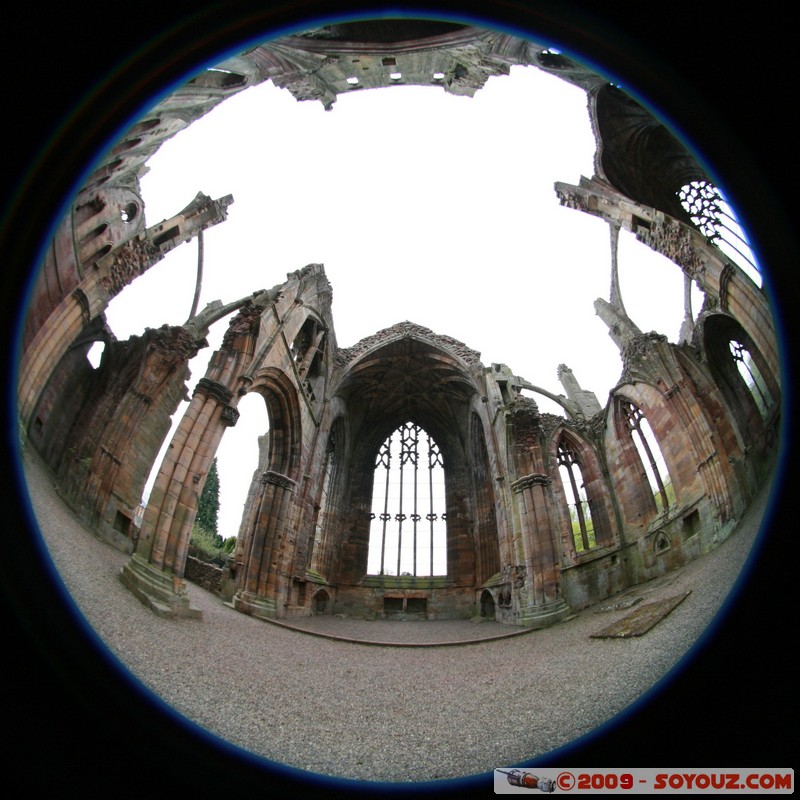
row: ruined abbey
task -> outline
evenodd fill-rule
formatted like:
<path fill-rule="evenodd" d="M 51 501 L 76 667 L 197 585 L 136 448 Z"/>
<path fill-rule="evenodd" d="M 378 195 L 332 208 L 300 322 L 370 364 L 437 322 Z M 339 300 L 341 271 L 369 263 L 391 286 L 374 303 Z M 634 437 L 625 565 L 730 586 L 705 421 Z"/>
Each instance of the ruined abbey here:
<path fill-rule="evenodd" d="M 17 393 L 19 436 L 51 469 L 63 498 L 94 533 L 130 554 L 120 577 L 128 588 L 159 615 L 194 616 L 185 588 L 186 555 L 200 495 L 222 436 L 237 422 L 239 400 L 249 392 L 262 395 L 270 421 L 235 547 L 225 572 L 223 599 L 245 614 L 279 619 L 316 614 L 442 619 L 482 616 L 517 626 L 541 627 L 710 551 L 730 534 L 775 461 L 781 410 L 779 355 L 770 308 L 761 288 L 718 246 L 717 193 L 701 166 L 650 112 L 588 68 L 549 48 L 509 34 L 458 24 L 406 20 L 332 25 L 256 45 L 173 91 L 133 126 L 88 177 L 54 235 L 33 290 L 23 337 Z M 627 314 L 612 270 L 610 295 L 594 305 L 620 352 L 620 377 L 605 404 L 581 386 L 566 364 L 560 371 L 561 394 L 533 386 L 504 364 L 483 364 L 469 343 L 409 322 L 388 327 L 348 348 L 338 346 L 331 310 L 332 289 L 321 265 L 309 264 L 267 290 L 210 304 L 180 326 L 164 326 L 118 342 L 103 316 L 109 302 L 171 250 L 224 222 L 233 198 L 198 196 L 167 220 L 148 226 L 137 182 L 148 158 L 168 139 L 227 98 L 268 80 L 300 100 L 332 107 L 341 93 L 398 84 L 429 85 L 469 97 L 515 64 L 544 70 L 584 89 L 597 145 L 594 175 L 575 184 L 556 183 L 552 201 L 608 222 L 612 252 L 621 228 L 674 262 L 684 272 L 687 301 L 679 342 L 639 328 Z M 228 325 L 222 344 L 209 358 L 206 373 L 190 383 L 187 362 L 205 347 L 211 325 Z M 191 399 L 161 464 L 155 463 L 174 414 L 187 392 Z M 541 412 L 530 392 L 544 394 L 563 408 L 562 415 Z M 141 521 L 135 515 L 153 466 L 158 475 Z M 102 363 L 93 370 L 86 355 L 97 340 L 106 343 Z M 704 294 L 703 308 L 693 311 L 688 300 L 692 284 Z M 388 487 L 395 467 L 403 473 L 393 494 Z"/>

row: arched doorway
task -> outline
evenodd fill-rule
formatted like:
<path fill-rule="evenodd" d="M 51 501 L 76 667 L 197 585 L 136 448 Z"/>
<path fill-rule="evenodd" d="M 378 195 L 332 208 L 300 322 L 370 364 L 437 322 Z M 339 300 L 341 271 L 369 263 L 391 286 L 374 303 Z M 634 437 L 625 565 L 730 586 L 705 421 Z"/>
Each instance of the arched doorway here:
<path fill-rule="evenodd" d="M 485 618 L 494 619 L 495 617 L 496 607 L 494 599 L 491 592 L 488 589 L 484 589 L 481 595 L 480 602 L 480 616 Z"/>

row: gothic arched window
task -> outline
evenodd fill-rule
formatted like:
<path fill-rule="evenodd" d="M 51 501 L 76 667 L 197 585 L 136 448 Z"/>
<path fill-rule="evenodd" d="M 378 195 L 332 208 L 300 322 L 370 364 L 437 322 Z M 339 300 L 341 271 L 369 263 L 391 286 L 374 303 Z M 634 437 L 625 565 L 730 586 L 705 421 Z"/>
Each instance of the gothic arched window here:
<path fill-rule="evenodd" d="M 440 448 L 425 430 L 408 421 L 389 436 L 378 451 L 375 468 L 368 561 L 368 574 L 424 576 L 443 575 L 447 574 L 446 553 L 446 523 L 443 462 Z"/>
<path fill-rule="evenodd" d="M 769 408 L 772 404 L 771 394 L 761 373 L 747 348 L 737 340 L 733 339 L 728 344 L 737 369 L 755 402 L 762 417 L 766 416 Z"/>
<path fill-rule="evenodd" d="M 567 503 L 571 525 L 571 531 L 576 551 L 581 552 L 593 548 L 597 545 L 593 520 L 589 500 L 587 496 L 582 470 L 577 453 L 563 437 L 557 449 L 557 461 L 562 482 L 567 498 Z"/>
<path fill-rule="evenodd" d="M 638 452 L 647 476 L 656 506 L 660 512 L 666 511 L 674 500 L 674 491 L 666 464 L 652 429 L 640 408 L 629 401 L 621 401 L 619 405 L 626 427 L 630 433 Z"/>

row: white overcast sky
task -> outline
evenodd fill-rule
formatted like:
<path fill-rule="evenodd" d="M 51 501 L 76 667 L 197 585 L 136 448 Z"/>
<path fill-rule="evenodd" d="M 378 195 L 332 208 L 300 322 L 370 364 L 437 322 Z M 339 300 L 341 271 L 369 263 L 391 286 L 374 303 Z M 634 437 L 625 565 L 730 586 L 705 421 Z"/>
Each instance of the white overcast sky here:
<path fill-rule="evenodd" d="M 233 194 L 228 220 L 204 233 L 205 261 L 200 308 L 215 298 L 227 302 L 283 282 L 287 274 L 309 263 L 322 263 L 333 288 L 333 314 L 338 345 L 344 348 L 381 329 L 406 319 L 460 340 L 482 354 L 483 364 L 505 363 L 519 376 L 556 394 L 564 393 L 555 373 L 560 362 L 570 366 L 582 387 L 595 393 L 602 405 L 622 372 L 619 354 L 592 306 L 597 297 L 608 299 L 610 280 L 609 229 L 602 220 L 559 206 L 553 183 L 592 176 L 595 147 L 584 92 L 534 68 L 515 67 L 509 76 L 492 77 L 474 98 L 454 97 L 437 87 L 395 87 L 342 94 L 329 113 L 317 102 L 297 102 L 289 92 L 265 83 L 238 94 L 164 144 L 148 163 L 150 171 L 141 181 L 148 227 L 176 214 L 201 190 L 214 198 Z M 106 312 L 110 326 L 120 340 L 146 328 L 186 322 L 193 298 L 197 260 L 197 241 L 180 246 L 117 297 Z M 678 267 L 621 232 L 620 277 L 626 310 L 642 331 L 656 330 L 675 342 L 683 316 L 683 276 Z M 241 400 L 239 424 L 226 433 L 218 454 L 221 486 L 220 534 L 236 535 L 249 482 L 257 463 L 256 438 L 268 425 L 263 399 L 248 395 Z M 213 328 L 209 344 L 191 364 L 190 392 L 224 334 L 225 320 Z M 561 412 L 545 398 L 536 396 L 542 411 Z M 693 312 L 699 312 L 701 296 L 695 291 Z"/>

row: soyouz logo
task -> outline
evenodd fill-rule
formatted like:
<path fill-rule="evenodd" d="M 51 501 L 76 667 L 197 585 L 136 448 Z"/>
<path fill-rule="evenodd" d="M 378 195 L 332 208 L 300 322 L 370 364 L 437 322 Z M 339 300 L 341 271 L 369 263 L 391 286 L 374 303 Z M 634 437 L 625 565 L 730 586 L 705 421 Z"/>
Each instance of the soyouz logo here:
<path fill-rule="evenodd" d="M 655 794 L 664 793 L 707 793 L 722 794 L 753 793 L 792 794 L 794 790 L 794 769 L 691 768 L 681 769 L 609 769 L 551 768 L 543 772 L 516 768 L 503 768 L 494 771 L 494 794 L 524 793 L 534 790 L 549 793 L 555 792 Z"/>
<path fill-rule="evenodd" d="M 555 786 L 555 782 L 547 778 L 542 777 L 517 769 L 505 770 L 499 769 L 495 771 L 506 775 L 508 783 L 513 786 L 523 787 L 527 789 L 537 789 L 544 792 L 553 793 Z"/>

